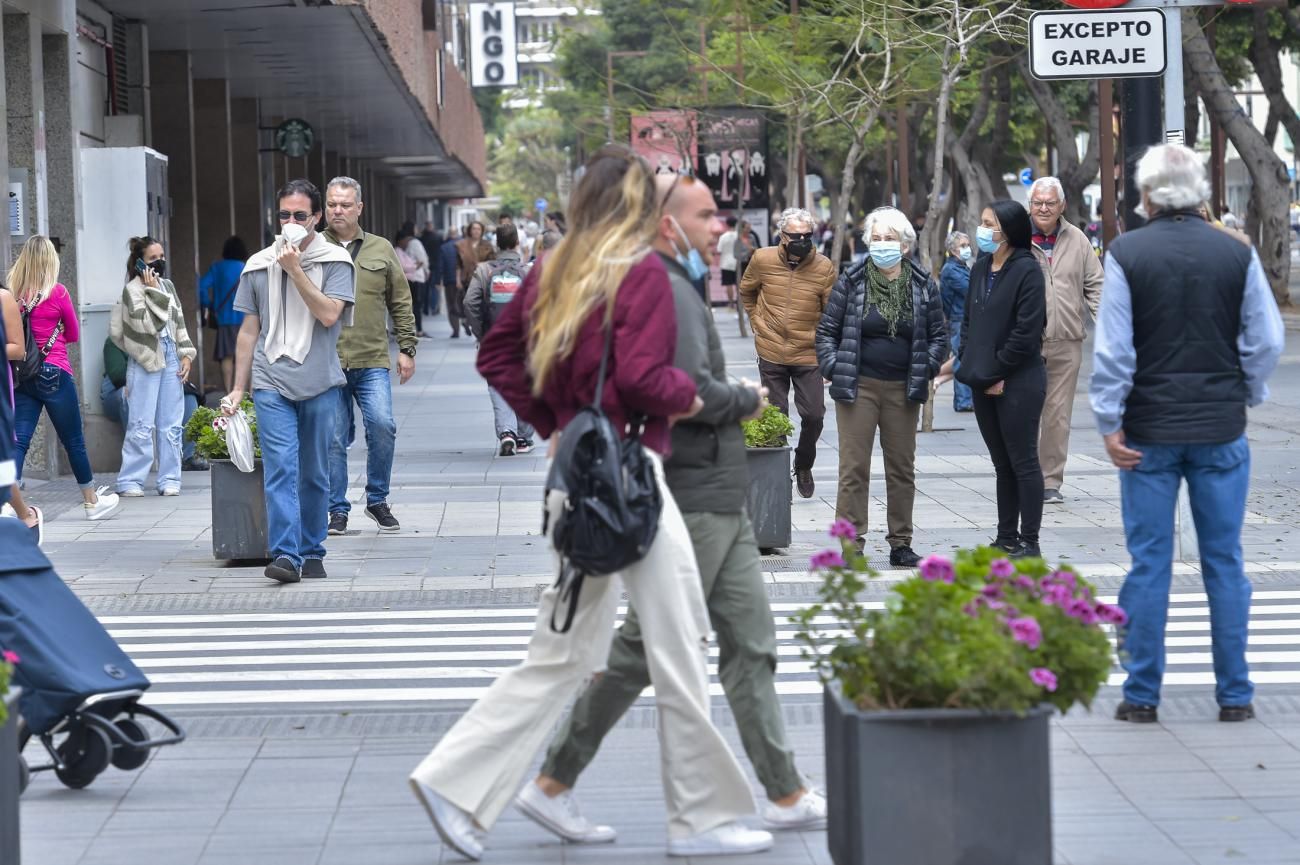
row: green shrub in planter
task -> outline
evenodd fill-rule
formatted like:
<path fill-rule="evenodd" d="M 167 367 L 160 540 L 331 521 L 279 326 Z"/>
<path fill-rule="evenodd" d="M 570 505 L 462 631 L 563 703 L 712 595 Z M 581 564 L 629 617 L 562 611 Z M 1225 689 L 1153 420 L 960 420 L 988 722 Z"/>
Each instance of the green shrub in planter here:
<path fill-rule="evenodd" d="M 14 664 L 19 663 L 20 657 L 14 652 L 5 648 L 0 654 L 0 728 L 5 724 L 7 713 L 4 698 L 9 691 L 9 686 L 12 676 Z"/>
<path fill-rule="evenodd" d="M 775 406 L 769 404 L 758 418 L 741 422 L 746 446 L 750 448 L 768 448 L 784 446 L 786 437 L 794 433 L 794 426 L 788 417 Z"/>
<path fill-rule="evenodd" d="M 204 406 L 199 406 L 185 426 L 184 433 L 186 439 L 195 443 L 195 450 L 198 455 L 209 460 L 228 460 L 230 457 L 226 442 L 223 422 L 224 416 L 221 412 Z M 252 434 L 255 458 L 261 458 L 261 454 L 256 415 L 256 410 L 252 401 L 247 396 L 239 406 L 246 414 Z"/>

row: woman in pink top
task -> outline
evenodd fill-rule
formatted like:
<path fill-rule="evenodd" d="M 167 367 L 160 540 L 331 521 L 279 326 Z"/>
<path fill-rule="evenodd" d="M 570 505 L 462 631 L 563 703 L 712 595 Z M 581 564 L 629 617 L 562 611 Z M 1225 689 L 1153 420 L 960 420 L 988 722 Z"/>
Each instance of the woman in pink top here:
<path fill-rule="evenodd" d="M 59 258 L 53 245 L 46 237 L 35 235 L 28 240 L 7 276 L 8 286 L 18 300 L 23 317 L 29 320 L 34 342 L 43 362 L 37 374 L 18 383 L 15 395 L 15 431 L 17 439 L 17 469 L 21 479 L 24 459 L 43 410 L 48 413 L 82 491 L 87 519 L 96 520 L 112 515 L 120 506 L 119 497 L 105 486 L 96 491 L 83 435 L 79 400 L 66 346 L 79 339 L 79 323 L 68 290 L 58 282 Z"/>

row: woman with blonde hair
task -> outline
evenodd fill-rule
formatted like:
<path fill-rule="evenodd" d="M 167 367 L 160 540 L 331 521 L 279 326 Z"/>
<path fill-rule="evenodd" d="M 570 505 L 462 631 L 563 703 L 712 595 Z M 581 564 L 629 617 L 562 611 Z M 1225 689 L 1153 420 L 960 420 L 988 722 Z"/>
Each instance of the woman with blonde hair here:
<path fill-rule="evenodd" d="M 28 239 L 7 275 L 7 285 L 19 303 L 22 316 L 28 320 L 40 361 L 39 368 L 28 377 L 19 376 L 15 396 L 15 431 L 17 438 L 17 471 L 21 478 L 23 462 L 43 410 L 48 413 L 82 492 L 86 517 L 91 520 L 104 519 L 119 510 L 121 500 L 105 486 L 95 489 L 83 433 L 79 399 L 66 347 L 79 339 L 79 324 L 68 289 L 58 282 L 59 256 L 47 237 L 36 235 Z"/>
<path fill-rule="evenodd" d="M 669 854 L 694 856 L 751 853 L 771 847 L 771 834 L 746 829 L 735 821 L 754 812 L 753 796 L 735 759 L 711 721 L 706 661 L 710 627 L 691 541 L 678 508 L 663 481 L 659 455 L 667 451 L 672 420 L 693 415 L 703 407 L 690 376 L 672 366 L 676 342 L 676 319 L 666 268 L 650 250 L 659 210 L 651 168 L 625 147 L 607 146 L 594 155 L 572 197 L 569 233 L 529 273 L 521 289 L 485 337 L 478 356 L 478 372 L 544 437 L 558 431 L 595 398 L 607 327 L 613 334 L 601 406 L 617 431 L 634 422 L 643 426 L 641 439 L 653 463 L 663 504 L 658 530 L 644 557 L 622 572 L 583 583 L 570 631 L 558 634 L 550 625 L 562 592 L 554 585 L 543 594 L 526 661 L 501 676 L 412 773 L 411 783 L 443 840 L 461 855 L 477 861 L 483 852 L 476 830 L 491 828 L 518 789 L 526 811 L 538 788 L 523 779 L 534 756 L 583 681 L 606 660 L 622 586 L 638 611 L 659 713 L 663 782 L 668 809 Z M 587 825 L 587 842 L 614 841 L 611 827 Z M 564 495 L 554 490 L 545 505 L 553 517 L 564 505 Z M 586 824 L 570 799 L 570 817 Z"/>
<path fill-rule="evenodd" d="M 114 343 L 127 354 L 127 422 L 122 449 L 122 463 L 117 482 L 117 493 L 124 497 L 140 497 L 156 453 L 158 468 L 155 485 L 159 495 L 174 496 L 180 494 L 182 473 L 182 427 L 185 403 L 183 386 L 197 353 L 189 337 L 177 292 L 167 278 L 163 245 L 150 236 L 131 238 L 126 266 L 126 281 L 120 300 L 120 316 L 115 313 L 110 330 Z"/>

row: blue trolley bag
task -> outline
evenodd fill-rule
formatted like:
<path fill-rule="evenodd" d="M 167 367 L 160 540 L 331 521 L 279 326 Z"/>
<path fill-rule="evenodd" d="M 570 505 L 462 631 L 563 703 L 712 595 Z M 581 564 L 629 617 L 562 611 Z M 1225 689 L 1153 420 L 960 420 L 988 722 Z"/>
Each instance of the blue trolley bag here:
<path fill-rule="evenodd" d="M 43 552 L 32 542 L 30 530 L 18 519 L 0 519 L 0 647 L 17 653 L 20 660 L 14 667 L 13 680 L 23 688 L 19 709 L 32 733 L 43 734 L 93 695 L 128 690 L 146 690 L 150 683 L 55 571 Z"/>

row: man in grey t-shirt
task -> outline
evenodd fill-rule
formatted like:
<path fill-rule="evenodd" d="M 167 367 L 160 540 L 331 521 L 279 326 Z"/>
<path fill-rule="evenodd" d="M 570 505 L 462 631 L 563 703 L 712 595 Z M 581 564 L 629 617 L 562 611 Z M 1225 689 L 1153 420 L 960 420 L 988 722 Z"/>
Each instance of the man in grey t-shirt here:
<path fill-rule="evenodd" d="M 253 255 L 247 262 L 236 293 L 234 308 L 246 314 L 237 340 L 234 390 L 221 401 L 224 414 L 233 416 L 251 383 L 263 460 L 270 562 L 265 571 L 267 577 L 285 584 L 304 578 L 323 578 L 329 485 L 327 456 L 344 380 L 336 349 L 340 328 L 350 320 L 355 293 L 354 266 L 347 252 L 314 232 L 322 213 L 321 192 L 307 180 L 291 180 L 279 191 L 279 216 L 282 232 L 271 246 Z"/>

